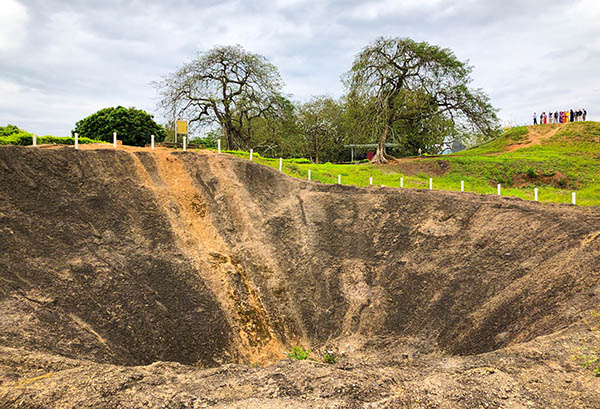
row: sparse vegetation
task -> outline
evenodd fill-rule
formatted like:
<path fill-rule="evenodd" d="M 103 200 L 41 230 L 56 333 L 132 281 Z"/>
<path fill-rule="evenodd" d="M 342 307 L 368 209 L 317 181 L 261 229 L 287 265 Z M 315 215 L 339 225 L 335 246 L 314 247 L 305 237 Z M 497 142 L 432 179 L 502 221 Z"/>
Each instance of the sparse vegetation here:
<path fill-rule="evenodd" d="M 591 335 L 584 340 L 580 348 L 574 356 L 573 359 L 580 362 L 587 369 L 591 370 L 594 374 L 596 376 L 600 377 L 600 311 L 598 310 L 594 310 L 590 312 L 590 318 L 585 321 L 586 326 L 587 325 Z"/>
<path fill-rule="evenodd" d="M 323 358 L 323 362 L 330 364 L 334 364 L 336 363 L 338 359 L 335 354 L 331 351 L 327 351 L 324 355 Z"/>
<path fill-rule="evenodd" d="M 296 346 L 292 346 L 292 350 L 286 353 L 286 354 L 289 359 L 302 360 L 306 360 L 310 358 L 311 350 L 309 349 L 305 349 L 304 347 L 294 345 Z"/>

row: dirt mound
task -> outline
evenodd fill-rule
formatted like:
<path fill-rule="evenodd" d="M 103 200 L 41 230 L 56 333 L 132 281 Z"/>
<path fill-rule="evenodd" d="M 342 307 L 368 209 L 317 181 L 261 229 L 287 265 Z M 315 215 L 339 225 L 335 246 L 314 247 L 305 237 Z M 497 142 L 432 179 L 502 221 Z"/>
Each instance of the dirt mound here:
<path fill-rule="evenodd" d="M 571 364 L 568 345 L 576 345 L 583 330 L 576 325 L 600 300 L 600 210 L 460 193 L 326 185 L 293 179 L 248 161 L 224 155 L 130 149 L 39 149 L 2 146 L 0 150 L 0 340 L 0 402 L 9 407 L 57 407 L 65 402 L 78 407 L 138 407 L 142 406 L 195 407 L 226 405 L 233 407 L 365 407 L 369 404 L 400 407 L 416 398 L 435 407 L 455 392 L 454 407 L 477 407 L 489 386 L 476 368 L 504 366 L 500 388 L 528 373 L 543 357 L 558 371 L 576 371 L 576 390 L 587 395 L 585 402 L 600 402 L 599 383 Z M 285 350 L 299 343 L 316 351 L 333 350 L 344 358 L 333 368 L 324 364 L 281 362 L 263 369 L 233 366 L 202 370 L 187 366 L 216 367 L 222 364 L 269 364 L 279 360 Z M 515 402 L 573 402 L 573 395 L 561 393 L 574 385 L 554 388 L 559 375 L 544 378 L 533 394 L 511 385 L 511 393 L 497 389 Z M 320 390 L 315 383 L 327 376 L 333 377 Z M 548 352 L 548 342 L 561 346 Z M 539 336 L 555 336 L 544 344 Z M 160 360 L 183 364 L 151 364 Z M 436 391 L 438 398 L 429 397 L 427 390 Z M 257 381 L 269 384 L 257 390 Z"/>

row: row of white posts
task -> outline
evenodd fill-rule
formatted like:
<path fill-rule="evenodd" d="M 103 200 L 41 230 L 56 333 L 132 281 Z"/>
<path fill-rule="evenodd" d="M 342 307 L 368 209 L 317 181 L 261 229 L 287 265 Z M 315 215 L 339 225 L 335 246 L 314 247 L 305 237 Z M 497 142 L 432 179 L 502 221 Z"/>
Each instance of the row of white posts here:
<path fill-rule="evenodd" d="M 78 133 L 74 133 L 74 145 L 75 149 L 79 149 L 79 137 Z M 113 146 L 116 150 L 117 146 L 117 132 L 113 132 Z M 151 134 L 151 149 L 154 150 L 155 148 L 155 136 Z M 183 138 L 183 150 L 186 151 L 187 149 L 187 138 Z M 33 140 L 32 145 L 37 147 L 37 136 L 33 134 Z M 219 138 L 218 142 L 218 153 L 221 154 L 221 141 Z M 250 156 L 250 160 L 252 160 L 252 150 L 251 148 Z"/>
<path fill-rule="evenodd" d="M 538 188 L 534 188 L 534 201 L 538 202 Z M 576 206 L 576 192 L 572 192 L 572 204 Z M 465 184 L 464 180 L 461 180 L 461 187 L 460 191 L 465 193 Z M 429 178 L 429 190 L 433 190 L 433 178 Z M 501 184 L 497 184 L 497 195 L 501 197 Z M 279 171 L 282 171 L 283 158 L 280 158 L 279 163 Z M 404 189 L 404 179 L 402 176 L 400 179 L 400 187 Z M 308 173 L 308 180 L 311 181 L 311 171 L 309 168 Z M 373 185 L 373 177 L 369 177 L 369 185 Z M 341 176 L 342 175 L 338 174 L 338 184 L 341 184 Z M 250 160 L 252 160 L 252 148 L 250 151 Z"/>

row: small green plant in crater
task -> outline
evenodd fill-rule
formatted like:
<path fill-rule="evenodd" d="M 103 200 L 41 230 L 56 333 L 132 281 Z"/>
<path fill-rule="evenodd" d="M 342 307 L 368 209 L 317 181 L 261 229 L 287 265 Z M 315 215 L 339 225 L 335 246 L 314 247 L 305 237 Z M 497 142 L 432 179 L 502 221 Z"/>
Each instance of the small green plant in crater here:
<path fill-rule="evenodd" d="M 336 363 L 338 359 L 332 351 L 328 351 L 324 354 L 323 358 L 323 362 L 330 364 L 334 364 Z"/>
<path fill-rule="evenodd" d="M 292 350 L 286 353 L 287 357 L 291 359 L 300 360 L 305 360 L 309 358 L 310 356 L 311 350 L 309 349 L 305 349 L 301 346 L 292 346 Z"/>

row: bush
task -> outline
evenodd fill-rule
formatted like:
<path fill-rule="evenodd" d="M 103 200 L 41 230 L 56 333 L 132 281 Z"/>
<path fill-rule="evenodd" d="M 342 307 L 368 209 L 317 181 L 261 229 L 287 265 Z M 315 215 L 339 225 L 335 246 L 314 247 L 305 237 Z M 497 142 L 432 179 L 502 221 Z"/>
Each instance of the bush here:
<path fill-rule="evenodd" d="M 153 120 L 153 116 L 144 111 L 133 108 L 126 108 L 119 106 L 102 109 L 91 115 L 77 122 L 71 134 L 78 133 L 82 137 L 109 142 L 113 142 L 113 132 L 117 132 L 117 137 L 126 145 L 143 146 L 150 143 L 151 135 L 154 134 L 156 143 L 164 140 L 166 136 L 164 128 L 160 126 Z"/>
<path fill-rule="evenodd" d="M 33 140 L 33 134 L 23 131 L 6 136 L 0 136 L 0 144 L 9 145 L 31 145 Z"/>
<path fill-rule="evenodd" d="M 9 135 L 17 134 L 22 131 L 18 127 L 14 125 L 8 124 L 8 125 L 4 127 L 0 127 L 0 137 L 11 136 Z"/>
<path fill-rule="evenodd" d="M 537 177 L 537 173 L 536 173 L 535 169 L 534 169 L 530 167 L 530 168 L 527 169 L 526 173 L 529 177 L 533 179 Z"/>
<path fill-rule="evenodd" d="M 287 353 L 287 357 L 291 359 L 300 360 L 305 360 L 309 358 L 311 351 L 310 349 L 304 349 L 303 347 L 299 346 L 293 346 L 291 351 Z"/>

